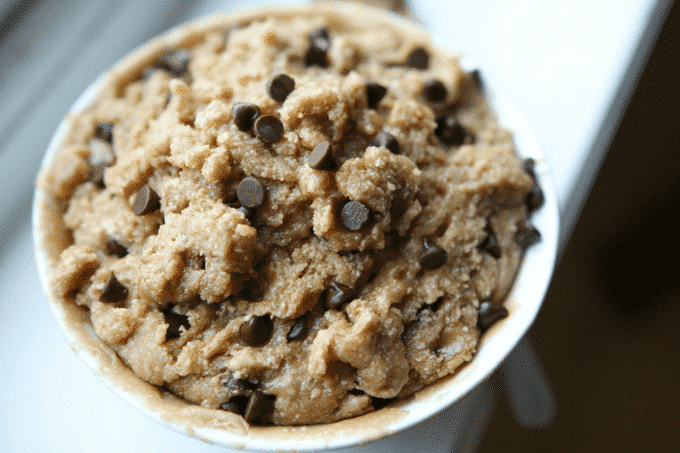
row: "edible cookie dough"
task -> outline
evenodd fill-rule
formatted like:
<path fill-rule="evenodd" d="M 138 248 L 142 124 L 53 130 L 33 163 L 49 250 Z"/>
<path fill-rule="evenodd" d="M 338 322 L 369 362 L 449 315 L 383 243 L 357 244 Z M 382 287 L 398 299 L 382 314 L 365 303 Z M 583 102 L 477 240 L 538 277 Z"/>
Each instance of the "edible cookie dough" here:
<path fill-rule="evenodd" d="M 420 36 L 405 36 L 385 24 L 342 21 L 319 14 L 267 18 L 221 30 L 187 34 L 179 45 L 160 48 L 115 70 L 90 108 L 70 118 L 71 128 L 55 161 L 40 177 L 39 186 L 58 200 L 52 258 L 50 277 L 52 297 L 87 308 L 95 332 L 140 378 L 198 405 L 241 414 L 249 423 L 293 425 L 326 423 L 366 413 L 410 394 L 451 373 L 473 358 L 481 332 L 508 312 L 501 306 L 517 271 L 523 251 L 540 237 L 526 218 L 542 202 L 531 162 L 518 159 L 511 133 L 496 123 L 478 71 L 464 72 L 455 56 L 448 55 Z"/>

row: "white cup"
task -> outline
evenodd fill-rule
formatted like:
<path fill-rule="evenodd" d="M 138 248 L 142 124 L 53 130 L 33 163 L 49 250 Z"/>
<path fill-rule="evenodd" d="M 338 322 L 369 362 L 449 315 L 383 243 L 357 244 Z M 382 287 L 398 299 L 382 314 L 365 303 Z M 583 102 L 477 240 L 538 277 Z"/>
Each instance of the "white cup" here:
<path fill-rule="evenodd" d="M 541 233 L 541 241 L 527 251 L 514 285 L 505 303 L 510 315 L 492 327 L 482 336 L 474 359 L 457 372 L 387 407 L 358 417 L 324 425 L 296 426 L 250 426 L 232 413 L 190 404 L 138 378 L 94 332 L 86 309 L 53 297 L 48 286 L 51 246 L 55 237 L 56 202 L 49 194 L 38 189 L 34 195 L 33 215 L 34 237 L 41 280 L 52 309 L 72 348 L 95 372 L 106 385 L 132 406 L 156 421 L 178 431 L 213 444 L 241 449 L 267 451 L 277 450 L 316 451 L 365 444 L 405 430 L 431 417 L 456 403 L 487 378 L 512 350 L 533 322 L 542 302 L 551 277 L 556 256 L 558 232 L 558 214 L 553 187 L 543 155 L 533 134 L 520 114 L 505 97 L 493 93 L 487 88 L 497 112 L 500 124 L 513 130 L 517 146 L 522 156 L 535 158 L 537 164 L 535 169 L 546 198 L 545 204 L 532 217 L 532 222 Z M 133 52 L 85 91 L 73 106 L 72 112 L 80 111 L 93 100 L 109 78 L 125 72 L 130 67 L 142 67 L 161 49 L 185 42 L 191 35 L 213 28 L 225 28 L 232 24 L 247 22 L 269 15 L 329 14 L 341 19 L 385 22 L 405 33 L 422 36 L 426 31 L 404 18 L 385 11 L 348 4 L 316 4 L 312 6 L 293 6 L 224 13 L 174 29 Z M 42 168 L 50 167 L 71 125 L 65 118 L 55 133 L 44 158 Z"/>

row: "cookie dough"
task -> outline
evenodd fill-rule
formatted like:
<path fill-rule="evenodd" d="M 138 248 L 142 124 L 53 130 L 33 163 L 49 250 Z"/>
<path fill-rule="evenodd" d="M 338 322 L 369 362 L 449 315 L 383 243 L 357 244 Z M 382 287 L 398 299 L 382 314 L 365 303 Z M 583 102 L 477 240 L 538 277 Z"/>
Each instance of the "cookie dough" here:
<path fill-rule="evenodd" d="M 451 373 L 474 357 L 479 336 L 491 321 L 478 323 L 478 311 L 503 318 L 502 302 L 513 281 L 523 250 L 539 237 L 526 219 L 538 193 L 531 168 L 517 157 L 511 133 L 496 123 L 478 72 L 464 72 L 456 57 L 445 53 L 421 36 L 405 36 L 387 25 L 342 21 L 321 15 L 281 16 L 193 34 L 177 45 L 159 49 L 112 74 L 91 107 L 70 118 L 71 128 L 56 159 L 40 176 L 39 186 L 62 204 L 56 228 L 63 228 L 49 275 L 54 298 L 88 308 L 93 329 L 140 378 L 198 405 L 241 414 L 249 423 L 291 425 L 327 423 L 366 413 L 410 394 Z"/>

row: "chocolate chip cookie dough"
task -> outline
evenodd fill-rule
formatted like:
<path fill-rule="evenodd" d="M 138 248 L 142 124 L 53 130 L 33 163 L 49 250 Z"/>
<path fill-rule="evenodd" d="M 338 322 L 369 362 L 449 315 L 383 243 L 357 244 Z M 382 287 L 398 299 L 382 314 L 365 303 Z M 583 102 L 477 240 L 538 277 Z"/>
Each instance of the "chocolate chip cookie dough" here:
<path fill-rule="evenodd" d="M 112 73 L 94 104 L 71 118 L 71 129 L 54 163 L 40 175 L 39 186 L 57 200 L 50 270 L 52 297 L 87 308 L 95 332 L 142 379 L 196 404 L 241 415 L 248 423 L 291 425 L 327 423 L 366 413 L 405 396 L 449 374 L 473 358 L 480 333 L 507 313 L 501 304 L 514 279 L 523 251 L 541 237 L 528 222 L 529 212 L 541 205 L 541 194 L 530 162 L 518 159 L 511 134 L 496 123 L 478 72 L 464 72 L 455 56 L 447 55 L 421 36 L 405 36 L 386 24 L 342 20 L 316 13 L 265 18 L 225 29 L 195 32 L 189 27 L 179 45 L 158 47 Z"/>

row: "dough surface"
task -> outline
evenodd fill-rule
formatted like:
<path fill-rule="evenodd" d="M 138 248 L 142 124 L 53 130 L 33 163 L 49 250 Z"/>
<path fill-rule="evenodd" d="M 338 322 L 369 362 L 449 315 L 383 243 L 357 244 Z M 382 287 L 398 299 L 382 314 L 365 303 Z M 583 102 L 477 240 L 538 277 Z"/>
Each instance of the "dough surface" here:
<path fill-rule="evenodd" d="M 499 126 L 477 78 L 460 67 L 457 59 L 418 37 L 400 35 L 396 29 L 339 21 L 324 16 L 271 18 L 197 36 L 179 48 L 155 55 L 143 69 L 135 65 L 105 86 L 94 105 L 71 118 L 72 127 L 54 164 L 41 175 L 39 186 L 63 203 L 63 223 L 69 235 L 49 275 L 54 297 L 88 308 L 94 330 L 140 378 L 201 406 L 238 412 L 252 423 L 291 425 L 326 423 L 366 413 L 396 398 L 402 398 L 449 374 L 474 357 L 479 336 L 478 309 L 481 302 L 503 303 L 520 262 L 523 247 L 514 238 L 527 220 L 526 198 L 535 183 L 517 156 L 511 133 Z M 274 116 L 284 127 L 280 138 L 269 144 L 256 127 L 241 131 L 232 115 L 235 103 L 255 104 L 261 117 Z M 262 203 L 245 209 L 237 189 L 246 176 L 256 179 L 265 193 Z M 268 82 L 279 73 L 294 79 L 294 88 L 281 103 L 268 94 Z M 145 186 L 159 196 L 158 207 L 143 215 L 135 214 L 135 200 Z M 308 162 L 315 147 L 325 141 L 331 146 L 330 169 L 313 169 Z M 419 47 L 429 58 L 425 69 L 412 60 Z M 374 83 L 387 89 L 376 104 L 369 93 Z M 379 134 L 388 133 L 398 143 L 395 153 Z M 125 291 L 120 301 L 111 283 L 112 274 Z M 496 253 L 487 247 L 490 240 L 497 242 Z M 184 57 L 186 68 L 171 65 Z M 309 57 L 313 45 L 324 51 Z M 102 181 L 93 176 L 103 167 Z"/>

